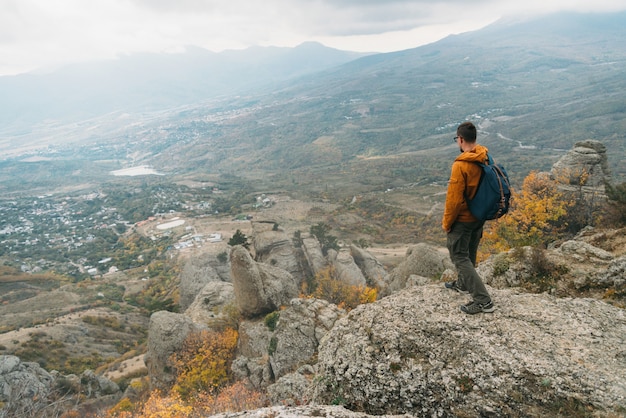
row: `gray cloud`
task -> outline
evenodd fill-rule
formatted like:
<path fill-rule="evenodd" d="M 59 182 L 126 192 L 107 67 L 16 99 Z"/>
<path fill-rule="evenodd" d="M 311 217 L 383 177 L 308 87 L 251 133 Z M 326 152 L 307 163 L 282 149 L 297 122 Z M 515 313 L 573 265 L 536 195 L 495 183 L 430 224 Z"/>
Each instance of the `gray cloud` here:
<path fill-rule="evenodd" d="M 623 0 L 452 0 L 238 0 L 58 0 L 0 0 L 0 76 L 43 66 L 56 65 L 71 61 L 113 57 L 117 55 L 141 51 L 156 52 L 180 50 L 184 45 L 195 45 L 215 51 L 258 45 L 294 46 L 308 40 L 316 40 L 336 48 L 366 51 L 389 51 L 409 48 L 438 39 L 448 34 L 478 29 L 504 15 L 562 11 L 611 11 L 626 10 Z"/>

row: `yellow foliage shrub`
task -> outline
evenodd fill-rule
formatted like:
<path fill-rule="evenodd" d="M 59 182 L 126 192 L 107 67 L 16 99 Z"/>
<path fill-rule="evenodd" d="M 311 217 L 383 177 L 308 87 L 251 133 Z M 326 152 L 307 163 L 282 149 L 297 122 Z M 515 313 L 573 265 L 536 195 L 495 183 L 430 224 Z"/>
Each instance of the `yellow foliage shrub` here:
<path fill-rule="evenodd" d="M 229 382 L 230 378 L 229 372 L 237 344 L 238 332 L 232 329 L 227 329 L 221 332 L 205 331 L 192 334 L 187 338 L 180 351 L 171 356 L 171 360 L 176 370 L 177 376 L 173 391 L 186 400 L 200 392 L 205 392 L 211 395 L 217 394 L 219 390 Z"/>
<path fill-rule="evenodd" d="M 309 296 L 328 301 L 335 304 L 343 309 L 350 310 L 361 304 L 374 302 L 377 298 L 377 289 L 366 286 L 354 286 L 337 279 L 334 267 L 331 266 L 320 271 L 315 277 L 312 283 L 308 286 L 305 284 L 303 291 L 303 297 Z"/>
<path fill-rule="evenodd" d="M 200 394 L 195 403 L 195 411 L 201 410 L 205 414 L 210 415 L 227 412 L 236 412 L 257 409 L 268 405 L 266 398 L 259 392 L 249 388 L 245 383 L 240 381 L 226 387 L 217 395 L 212 396 L 207 393 Z"/>
<path fill-rule="evenodd" d="M 531 172 L 524 180 L 521 192 L 512 191 L 511 211 L 505 216 L 486 225 L 483 237 L 483 251 L 479 258 L 483 260 L 486 256 L 522 246 L 544 246 L 547 242 L 557 239 L 567 226 L 567 220 L 568 208 L 573 204 L 572 200 L 557 188 L 557 184 L 552 180 L 535 172 Z"/>

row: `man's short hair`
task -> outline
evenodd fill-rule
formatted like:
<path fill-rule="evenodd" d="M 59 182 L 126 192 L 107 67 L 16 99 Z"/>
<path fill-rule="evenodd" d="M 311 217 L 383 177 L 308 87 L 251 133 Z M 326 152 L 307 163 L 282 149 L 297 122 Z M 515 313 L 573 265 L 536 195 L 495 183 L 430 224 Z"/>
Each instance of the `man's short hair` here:
<path fill-rule="evenodd" d="M 464 122 L 458 126 L 457 131 L 457 135 L 462 137 L 466 142 L 472 143 L 476 141 L 477 136 L 477 132 L 476 128 L 472 122 Z"/>

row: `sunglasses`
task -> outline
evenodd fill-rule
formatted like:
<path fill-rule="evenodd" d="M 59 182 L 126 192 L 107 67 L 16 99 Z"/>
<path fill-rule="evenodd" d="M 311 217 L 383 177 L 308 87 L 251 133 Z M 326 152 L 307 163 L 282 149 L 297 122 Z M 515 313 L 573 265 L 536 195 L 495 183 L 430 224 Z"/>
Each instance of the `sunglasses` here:
<path fill-rule="evenodd" d="M 456 136 L 453 138 L 453 142 L 457 142 L 457 141 L 460 136 Z"/>

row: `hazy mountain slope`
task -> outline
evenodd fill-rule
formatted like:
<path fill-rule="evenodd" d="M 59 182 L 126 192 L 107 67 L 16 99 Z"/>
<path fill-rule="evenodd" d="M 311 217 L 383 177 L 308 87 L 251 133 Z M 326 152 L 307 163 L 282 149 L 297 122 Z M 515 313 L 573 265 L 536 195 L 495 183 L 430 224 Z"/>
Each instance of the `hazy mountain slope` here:
<path fill-rule="evenodd" d="M 20 128 L 49 119 L 64 121 L 75 121 L 113 112 L 137 112 L 159 110 L 195 103 L 226 94 L 232 94 L 336 66 L 366 54 L 335 50 L 315 43 L 306 43 L 294 48 L 256 47 L 241 51 L 226 51 L 218 54 L 197 47 L 188 47 L 184 53 L 174 54 L 138 54 L 122 57 L 116 60 L 71 65 L 48 74 L 27 74 L 0 78 L 0 121 L 6 130 L 8 125 Z"/>
<path fill-rule="evenodd" d="M 255 111 L 229 124 L 206 124 L 197 130 L 199 139 L 177 150 L 204 165 L 235 171 L 243 169 L 292 170 L 319 167 L 337 168 L 339 163 L 353 163 L 358 156 L 371 158 L 426 151 L 448 157 L 457 152 L 450 142 L 456 125 L 467 118 L 480 122 L 482 139 L 513 171 L 521 174 L 532 169 L 546 169 L 576 141 L 591 138 L 605 142 L 611 151 L 611 166 L 619 177 L 626 174 L 623 161 L 626 151 L 623 133 L 626 128 L 626 104 L 621 93 L 626 87 L 626 13 L 605 15 L 563 14 L 525 21 L 502 21 L 480 31 L 449 37 L 433 44 L 401 52 L 364 57 L 334 69 L 301 78 L 265 97 L 257 96 Z M 409 170 L 400 176 L 406 179 L 423 177 L 425 163 L 431 164 L 433 158 L 415 157 L 402 159 L 388 178 L 397 178 L 397 169 L 416 163 L 422 171 Z M 220 148 L 219 155 L 201 150 Z M 433 166 L 431 171 L 439 171 L 443 167 Z"/>
<path fill-rule="evenodd" d="M 112 165 L 150 164 L 161 171 L 185 176 L 223 174 L 248 177 L 275 187 L 290 187 L 300 190 L 325 192 L 335 187 L 350 193 L 396 186 L 413 182 L 446 181 L 449 171 L 449 162 L 458 151 L 451 141 L 456 125 L 469 118 L 479 123 L 481 139 L 500 162 L 504 162 L 515 183 L 532 170 L 546 170 L 577 141 L 591 138 L 604 142 L 609 150 L 609 165 L 617 180 L 626 180 L 626 140 L 626 101 L 622 98 L 626 85 L 626 13 L 595 15 L 561 14 L 530 20 L 502 21 L 478 31 L 452 36 L 429 45 L 395 53 L 371 55 L 317 72 L 286 80 L 287 75 L 312 69 L 311 62 L 324 61 L 318 55 L 319 45 L 302 45 L 284 56 L 281 49 L 249 49 L 246 54 L 221 57 L 221 65 L 227 65 L 241 93 L 198 102 L 185 101 L 200 97 L 208 98 L 207 90 L 234 87 L 193 71 L 207 67 L 213 58 L 210 54 L 189 52 L 182 63 L 171 57 L 169 77 L 153 80 L 150 68 L 165 68 L 159 57 L 127 58 L 125 72 L 100 83 L 109 94 L 82 91 L 97 88 L 82 79 L 84 72 L 64 73 L 65 81 L 52 84 L 62 86 L 73 82 L 81 88 L 66 91 L 62 103 L 42 109 L 62 113 L 65 107 L 73 109 L 84 99 L 87 110 L 99 106 L 102 112 L 122 98 L 144 110 L 171 105 L 160 113 L 144 114 L 141 119 L 122 119 L 116 114 L 73 125 L 38 128 L 37 134 L 24 135 L 18 140 L 48 142 L 64 139 L 97 144 L 98 160 L 110 159 Z M 41 110 L 17 99 L 23 110 L 11 108 L 0 117 L 23 121 L 29 113 Z M 32 75 L 23 77 L 22 89 L 38 94 Z M 68 148 L 51 156 L 55 159 L 69 159 L 79 151 Z M 97 153 L 86 145 L 79 155 L 87 162 Z M 251 74 L 262 75 L 263 88 Z M 329 51 L 321 47 L 322 56 L 330 57 Z M 246 90 L 243 85 L 249 82 L 256 88 Z M 102 74 L 113 74 L 103 67 Z"/>

